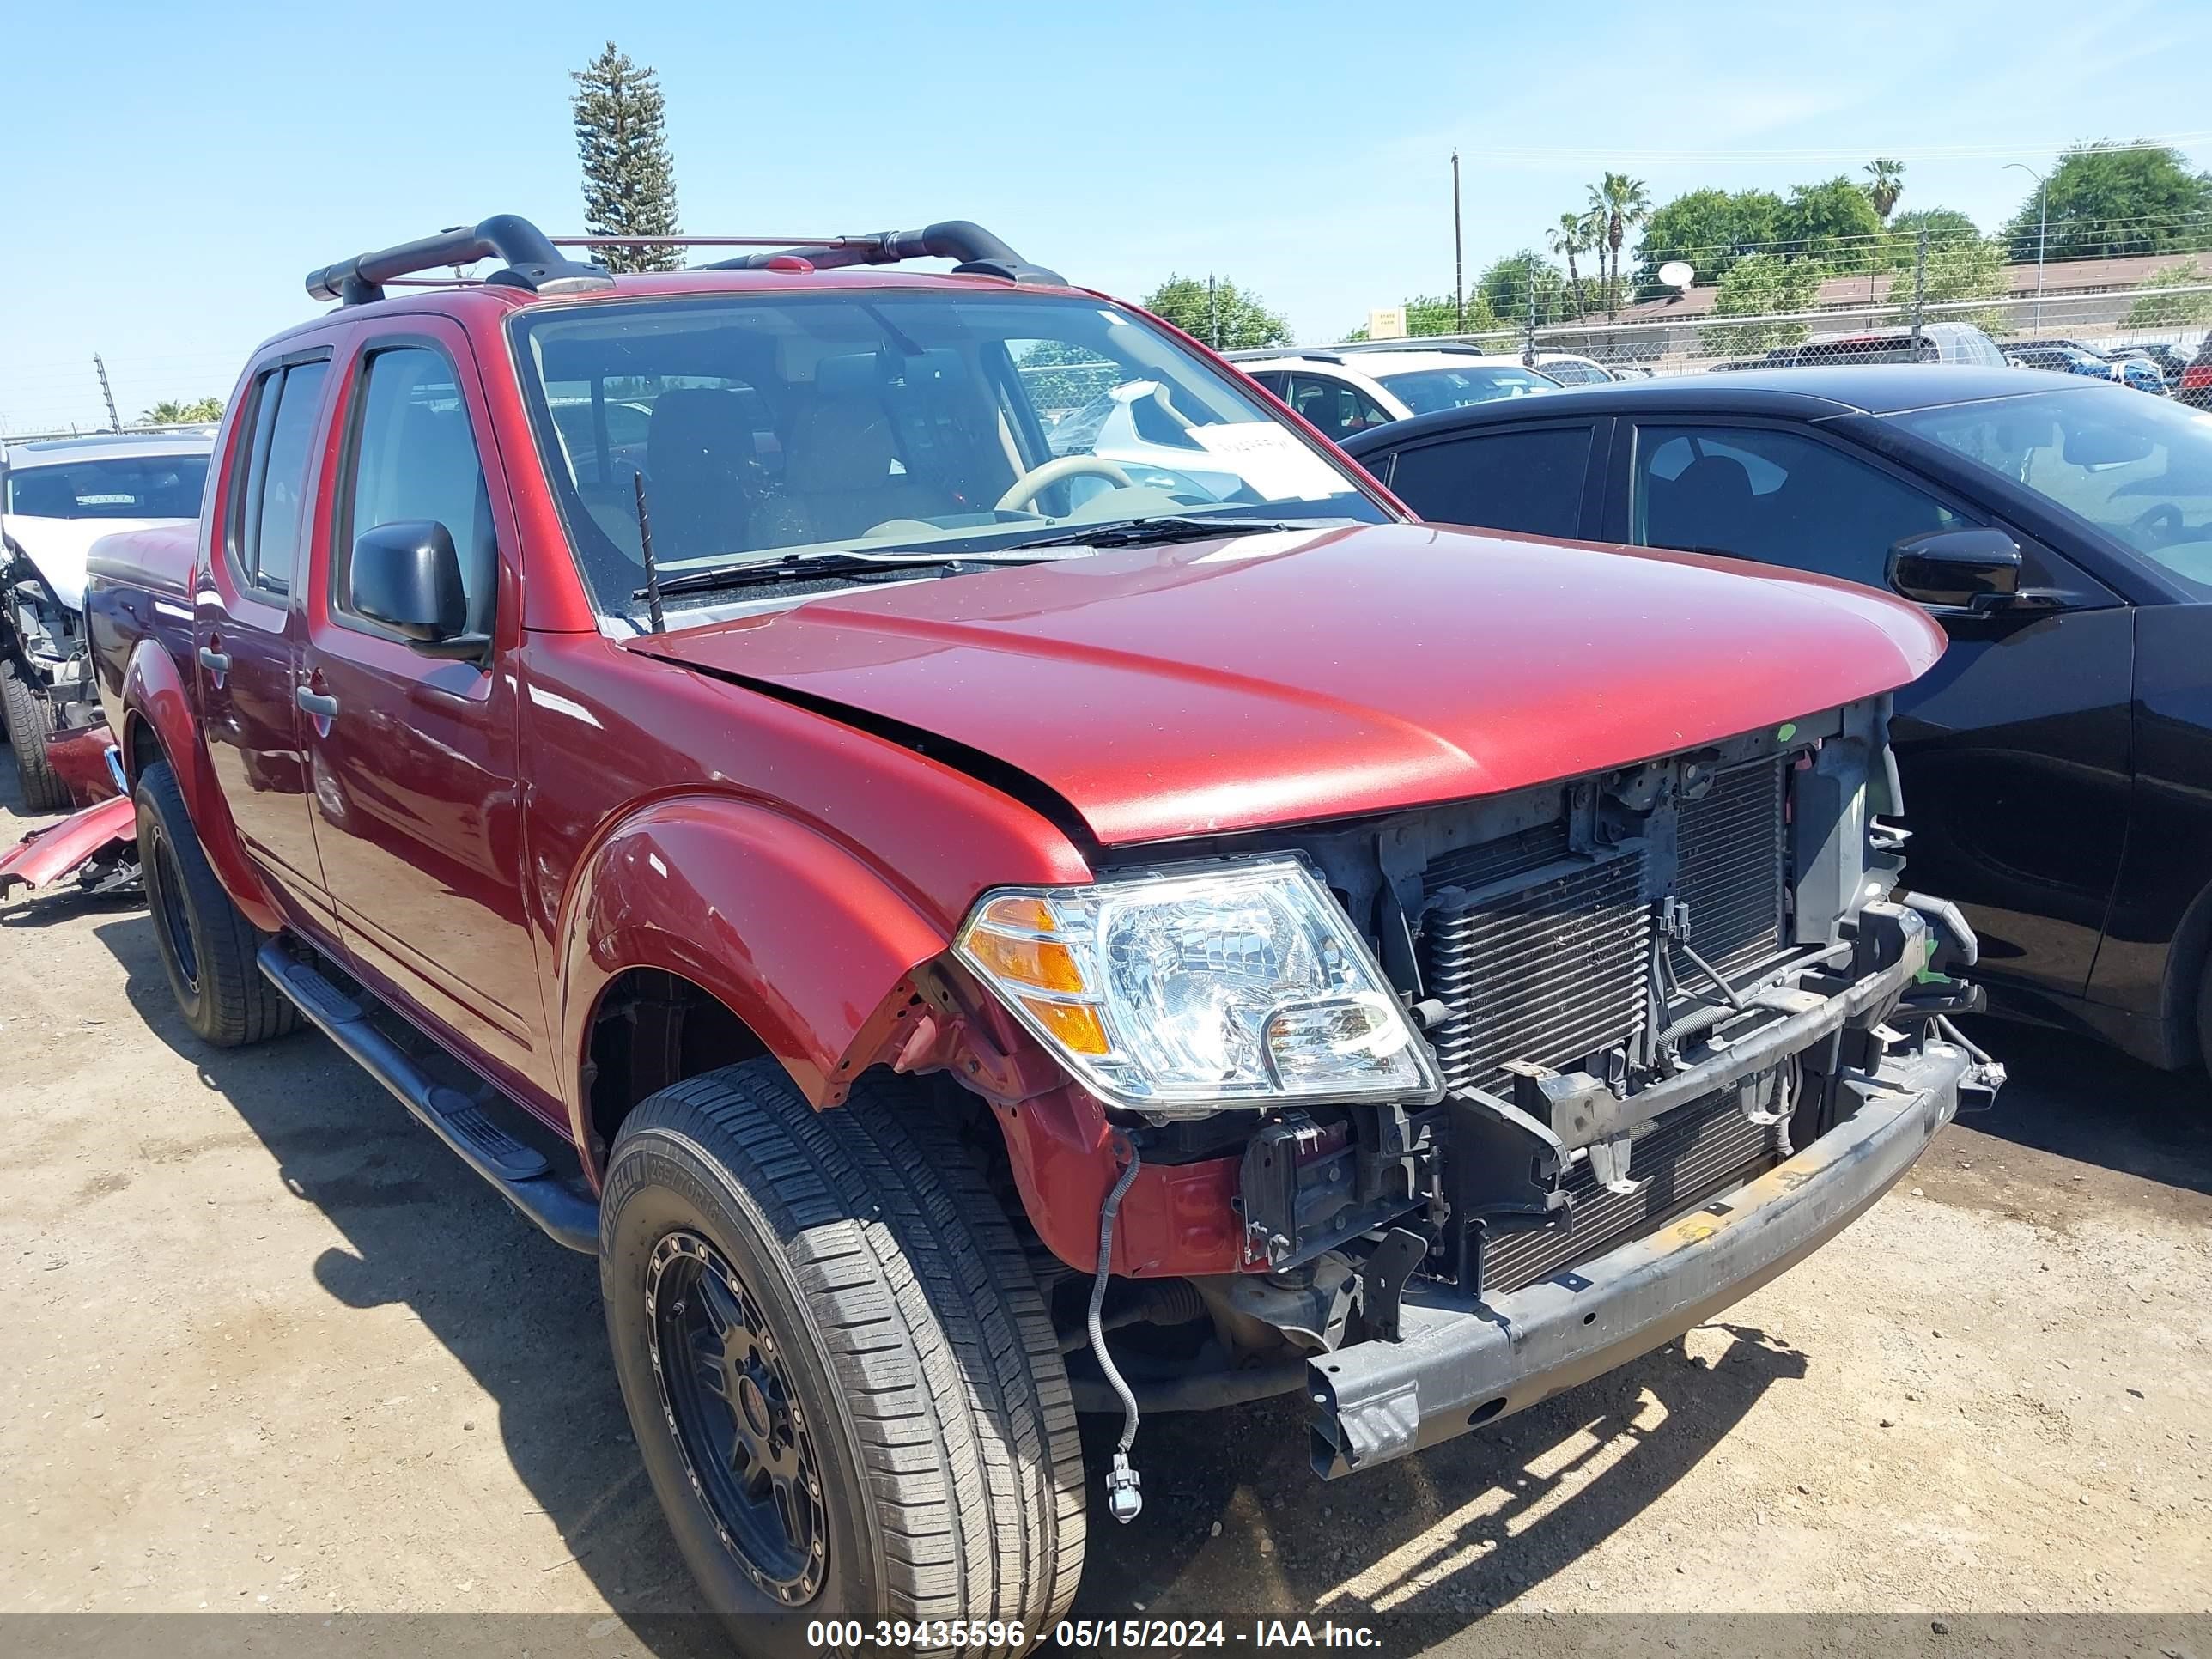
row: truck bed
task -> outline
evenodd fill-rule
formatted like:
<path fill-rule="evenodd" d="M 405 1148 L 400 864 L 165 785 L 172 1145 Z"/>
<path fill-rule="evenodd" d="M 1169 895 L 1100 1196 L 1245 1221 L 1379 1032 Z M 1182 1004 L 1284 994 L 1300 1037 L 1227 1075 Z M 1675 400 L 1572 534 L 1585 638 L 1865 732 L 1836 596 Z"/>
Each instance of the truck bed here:
<path fill-rule="evenodd" d="M 197 526 L 185 525 L 131 531 L 106 537 L 94 545 L 88 560 L 84 611 L 96 683 L 104 696 L 118 687 L 134 652 L 143 639 L 153 638 L 179 665 L 189 684 L 194 646 L 191 580 L 197 556 Z"/>

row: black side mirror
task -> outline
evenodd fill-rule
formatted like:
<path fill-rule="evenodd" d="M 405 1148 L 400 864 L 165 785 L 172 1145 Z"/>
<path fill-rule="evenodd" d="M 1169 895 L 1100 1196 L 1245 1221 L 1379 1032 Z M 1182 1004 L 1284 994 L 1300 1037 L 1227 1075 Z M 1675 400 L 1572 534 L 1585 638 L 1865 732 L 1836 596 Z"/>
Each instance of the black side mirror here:
<path fill-rule="evenodd" d="M 349 572 L 351 608 L 363 617 L 392 629 L 422 653 L 445 658 L 479 656 L 488 643 L 484 635 L 467 632 L 467 599 L 457 551 L 447 527 L 436 520 L 399 520 L 380 525 L 362 533 L 355 542 Z"/>
<path fill-rule="evenodd" d="M 1888 565 L 1889 586 L 1902 597 L 1931 606 L 1988 609 L 2019 594 L 2023 557 L 2016 543 L 2001 529 L 1978 527 L 1941 531 L 1901 540 L 1892 546 Z"/>

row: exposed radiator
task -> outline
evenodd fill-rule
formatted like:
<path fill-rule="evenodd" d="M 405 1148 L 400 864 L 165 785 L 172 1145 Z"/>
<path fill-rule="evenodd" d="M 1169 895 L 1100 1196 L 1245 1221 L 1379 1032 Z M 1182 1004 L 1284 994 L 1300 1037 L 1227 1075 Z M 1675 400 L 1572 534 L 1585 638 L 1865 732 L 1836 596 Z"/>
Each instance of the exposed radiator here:
<path fill-rule="evenodd" d="M 1596 1257 L 1620 1243 L 1649 1232 L 1665 1219 L 1771 1166 L 1779 1152 L 1776 1126 L 1755 1126 L 1742 1115 L 1733 1090 L 1678 1108 L 1632 1142 L 1631 1175 L 1650 1184 L 1632 1196 L 1607 1192 L 1597 1182 L 1586 1159 L 1577 1164 L 1562 1183 L 1572 1206 L 1572 1231 L 1554 1228 L 1486 1236 L 1480 1251 L 1480 1287 L 1484 1296 L 1504 1294 Z"/>
<path fill-rule="evenodd" d="M 1641 859 L 1627 854 L 1599 863 L 1577 862 L 1555 877 L 1504 895 L 1460 902 L 1457 890 L 1449 890 L 1425 917 L 1426 984 L 1431 994 L 1457 1012 L 1431 1034 L 1446 1079 L 1453 1085 L 1498 1090 L 1505 1083 L 1504 1062 L 1519 1059 L 1566 1070 L 1642 1029 L 1649 969 L 1650 908 L 1643 896 Z"/>
<path fill-rule="evenodd" d="M 1691 945 L 1723 974 L 1753 965 L 1781 948 L 1784 884 L 1784 759 L 1776 757 L 1720 773 L 1705 797 L 1682 804 L 1679 817 L 1680 864 L 1674 891 L 1688 908 Z"/>

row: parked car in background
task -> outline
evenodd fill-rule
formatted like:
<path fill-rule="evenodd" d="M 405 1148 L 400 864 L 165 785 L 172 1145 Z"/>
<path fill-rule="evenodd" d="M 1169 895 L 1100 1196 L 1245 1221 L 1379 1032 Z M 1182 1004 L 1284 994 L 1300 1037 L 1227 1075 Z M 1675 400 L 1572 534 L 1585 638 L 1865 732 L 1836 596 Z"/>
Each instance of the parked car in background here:
<path fill-rule="evenodd" d="M 1340 440 L 1372 427 L 1425 413 L 1556 392 L 1561 382 L 1524 365 L 1517 356 L 1482 353 L 1474 349 L 1393 342 L 1383 345 L 1232 354 L 1232 361 L 1328 435 Z"/>
<path fill-rule="evenodd" d="M 2002 1080 L 1951 1028 L 1972 935 L 1939 901 L 1898 899 L 1888 698 L 1941 655 L 1937 629 L 1893 597 L 1731 563 L 1578 550 L 1420 525 L 1270 399 L 1163 324 L 1042 270 L 965 221 L 622 278 L 568 260 L 532 224 L 506 216 L 318 270 L 308 291 L 339 307 L 264 343 L 244 368 L 198 534 L 150 529 L 102 545 L 88 601 L 100 678 L 137 812 L 156 949 L 185 1027 L 222 1047 L 314 1024 L 550 1237 L 595 1256 L 614 1369 L 649 1483 L 708 1607 L 794 1653 L 799 1626 L 897 1630 L 897 1650 L 1005 1655 L 1035 1645 L 1075 1596 L 1089 1514 L 1136 1518 L 1139 1413 L 1297 1395 L 1317 1474 L 1351 1475 L 1498 1420 L 1683 1334 L 1825 1243 L 1899 1179 L 1960 1107 Z M 1076 363 L 1162 389 L 1237 488 L 1164 487 L 1095 452 L 1054 447 L 1024 368 Z M 647 406 L 642 466 L 570 448 L 554 396 Z M 1091 1510 L 1077 1411 L 1121 1423 Z M 383 285 L 491 257 L 494 278 L 452 290 Z M 780 474 L 764 474 L 749 392 L 781 439 Z M 952 258 L 950 275 L 866 267 Z"/>
<path fill-rule="evenodd" d="M 2123 383 L 2132 389 L 2160 397 L 2169 396 L 2166 378 L 2157 364 L 2147 356 L 2129 354 L 2118 356 L 2110 360 L 2114 374 Z"/>
<path fill-rule="evenodd" d="M 2027 369 L 2068 374 L 2094 380 L 2111 381 L 2118 379 L 2112 363 L 2101 355 L 2078 345 L 2060 343 L 2008 346 L 2004 355 L 2008 366 Z"/>
<path fill-rule="evenodd" d="M 1899 326 L 1814 337 L 1798 344 L 1770 349 L 1756 365 L 1771 368 L 1880 363 L 1937 363 L 1989 368 L 2005 367 L 2004 354 L 1985 331 L 1974 325 L 1955 322 L 1924 323 L 1916 341 L 1911 327 Z"/>
<path fill-rule="evenodd" d="M 1978 975 L 2011 1012 L 2094 1031 L 2155 1065 L 2179 1066 L 2212 1048 L 2212 422 L 2162 400 L 2129 398 L 2055 374 L 1897 367 L 1746 374 L 1589 390 L 1540 405 L 1499 406 L 1406 423 L 1354 439 L 1346 447 L 1415 510 L 1437 521 L 1759 560 L 1899 592 L 1923 604 L 1951 639 L 1942 665 L 1899 696 L 1893 731 L 1905 782 L 1916 876 L 1961 903 L 1983 940 Z"/>
<path fill-rule="evenodd" d="M 2177 385 L 2174 396 L 2183 403 L 2196 409 L 2212 409 L 2212 335 L 2208 335 L 2186 368 Z"/>
<path fill-rule="evenodd" d="M 1610 384 L 1625 377 L 1591 358 L 1576 354 L 1538 349 L 1532 367 L 1564 386 Z"/>
<path fill-rule="evenodd" d="M 198 513 L 212 439 L 207 433 L 169 433 L 45 440 L 8 447 L 0 457 L 0 704 L 27 807 L 36 813 L 62 809 L 72 804 L 67 784 L 51 764 L 46 749 L 51 733 L 100 718 L 83 631 L 82 594 L 87 556 L 93 543 L 108 533 L 191 521 Z"/>
<path fill-rule="evenodd" d="M 2154 342 L 2123 348 L 2125 353 L 2147 358 L 2156 365 L 2165 380 L 2169 392 L 2177 388 L 2191 359 L 2191 350 L 2166 342 Z"/>

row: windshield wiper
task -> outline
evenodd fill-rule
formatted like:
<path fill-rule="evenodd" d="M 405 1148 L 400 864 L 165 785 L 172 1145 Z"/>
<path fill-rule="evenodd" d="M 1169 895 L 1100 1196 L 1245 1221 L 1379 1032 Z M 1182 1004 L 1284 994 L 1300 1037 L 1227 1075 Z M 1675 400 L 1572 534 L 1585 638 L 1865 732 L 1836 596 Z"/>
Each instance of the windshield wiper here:
<path fill-rule="evenodd" d="M 1011 544 L 1009 550 L 1072 546 L 1119 548 L 1293 531 L 1304 526 L 1282 522 L 1232 518 L 1209 519 L 1174 515 L 1109 523 L 1097 527 L 1061 532 Z"/>
<path fill-rule="evenodd" d="M 742 562 L 659 580 L 658 592 L 665 595 L 818 578 L 822 576 L 941 568 L 955 574 L 1000 565 L 1038 563 L 1042 560 L 1024 556 L 1001 558 L 994 552 L 893 553 L 869 554 L 833 550 L 787 553 L 776 558 Z M 632 599 L 647 598 L 646 588 L 634 591 Z"/>

